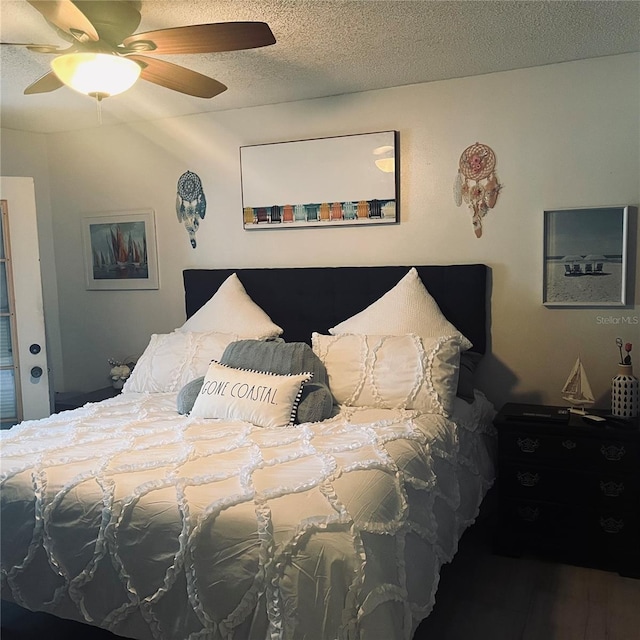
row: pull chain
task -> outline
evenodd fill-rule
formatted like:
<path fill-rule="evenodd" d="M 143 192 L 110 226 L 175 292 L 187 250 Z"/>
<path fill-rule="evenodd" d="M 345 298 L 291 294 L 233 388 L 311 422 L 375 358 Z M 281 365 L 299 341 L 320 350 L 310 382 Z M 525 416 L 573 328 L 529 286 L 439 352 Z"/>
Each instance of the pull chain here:
<path fill-rule="evenodd" d="M 97 92 L 87 94 L 95 98 L 97 105 L 97 111 L 98 123 L 102 126 L 102 114 L 101 103 L 104 97 L 109 97 L 109 93 Z"/>

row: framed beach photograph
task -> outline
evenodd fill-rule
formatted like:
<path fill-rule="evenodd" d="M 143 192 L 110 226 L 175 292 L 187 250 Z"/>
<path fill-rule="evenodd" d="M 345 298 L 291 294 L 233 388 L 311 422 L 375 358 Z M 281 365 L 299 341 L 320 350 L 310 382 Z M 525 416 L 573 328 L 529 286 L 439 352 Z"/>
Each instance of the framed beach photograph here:
<path fill-rule="evenodd" d="M 583 208 L 550 210 L 544 212 L 544 256 L 543 305 L 551 307 L 609 307 L 624 306 L 626 301 L 628 216 L 629 206 Z"/>
<path fill-rule="evenodd" d="M 247 146 L 240 147 L 242 192 L 243 224 L 245 230 L 256 230 L 337 226 L 358 227 L 362 225 L 390 224 L 399 222 L 398 201 L 398 180 L 397 131 L 380 132 Z"/>
<path fill-rule="evenodd" d="M 83 217 L 83 243 L 86 286 L 87 290 L 114 290 L 159 289 L 154 210 L 139 210 L 137 211 L 107 213 Z"/>

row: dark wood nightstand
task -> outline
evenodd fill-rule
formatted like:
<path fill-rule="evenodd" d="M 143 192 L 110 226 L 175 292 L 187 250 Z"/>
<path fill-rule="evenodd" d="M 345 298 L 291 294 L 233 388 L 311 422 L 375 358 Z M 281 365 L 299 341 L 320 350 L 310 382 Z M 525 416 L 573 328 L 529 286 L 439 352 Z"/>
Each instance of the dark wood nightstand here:
<path fill-rule="evenodd" d="M 81 407 L 87 403 L 92 402 L 99 402 L 106 399 L 114 397 L 119 394 L 121 390 L 114 389 L 113 387 L 105 387 L 105 388 L 83 393 L 64 393 L 56 394 L 55 405 L 55 411 L 56 413 Z"/>
<path fill-rule="evenodd" d="M 547 554 L 566 562 L 618 571 L 622 575 L 640 577 L 640 432 L 637 421 L 622 425 L 610 422 L 595 426 L 588 424 L 578 415 L 572 414 L 565 424 L 548 422 L 544 417 L 522 415 L 522 405 L 506 404 L 495 419 L 499 443 L 498 466 L 499 523 L 495 549 L 499 554 L 518 555 L 530 551 Z M 556 408 L 540 406 L 539 413 L 545 413 Z"/>

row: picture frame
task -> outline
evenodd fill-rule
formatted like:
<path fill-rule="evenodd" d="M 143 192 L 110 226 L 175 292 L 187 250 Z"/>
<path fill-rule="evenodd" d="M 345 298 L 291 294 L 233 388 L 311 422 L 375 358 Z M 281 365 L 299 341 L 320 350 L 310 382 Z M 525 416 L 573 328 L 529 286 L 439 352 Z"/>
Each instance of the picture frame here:
<path fill-rule="evenodd" d="M 548 307 L 621 307 L 626 305 L 629 214 L 630 206 L 604 206 L 544 210 L 543 304 Z"/>
<path fill-rule="evenodd" d="M 82 222 L 82 231 L 86 286 L 86 290 L 142 290 L 159 288 L 155 220 L 154 211 L 150 209 L 124 212 L 111 212 L 84 216 Z"/>
<path fill-rule="evenodd" d="M 399 173 L 397 131 L 378 132 L 245 146 L 240 147 L 243 228 L 247 230 L 335 227 L 356 227 L 379 224 L 394 224 L 399 222 L 398 177 Z"/>

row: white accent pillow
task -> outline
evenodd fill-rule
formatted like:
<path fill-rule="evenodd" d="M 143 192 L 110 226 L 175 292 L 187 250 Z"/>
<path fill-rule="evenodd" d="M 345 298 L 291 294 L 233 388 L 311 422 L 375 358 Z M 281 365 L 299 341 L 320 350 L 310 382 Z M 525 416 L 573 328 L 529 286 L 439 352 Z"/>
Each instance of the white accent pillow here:
<path fill-rule="evenodd" d="M 204 305 L 181 326 L 177 331 L 235 333 L 242 339 L 262 339 L 279 336 L 283 333 L 283 329 L 271 321 L 270 317 L 250 298 L 237 275 L 233 272 L 222 284 L 208 302 Z"/>
<path fill-rule="evenodd" d="M 231 333 L 205 332 L 183 332 L 175 331 L 169 334 L 153 334 L 147 347 L 139 359 L 131 375 L 123 387 L 123 392 L 156 393 L 178 391 L 189 381 L 205 374 L 211 360 L 221 358 L 226 347 L 232 342 L 238 341 L 238 335 Z"/>
<path fill-rule="evenodd" d="M 349 406 L 411 409 L 448 416 L 452 410 L 457 388 L 460 356 L 460 340 L 454 337 L 422 338 L 414 334 L 400 336 L 378 335 L 344 334 L 330 336 L 312 333 L 312 347 L 327 369 L 330 389 L 338 403 Z"/>
<path fill-rule="evenodd" d="M 442 313 L 434 298 L 428 292 L 414 267 L 389 291 L 361 312 L 329 329 L 329 334 L 336 335 L 345 333 L 379 335 L 401 335 L 413 333 L 424 338 L 430 338 L 444 336 L 455 336 L 459 338 L 460 347 L 463 351 L 471 348 L 472 344 Z"/>
<path fill-rule="evenodd" d="M 273 428 L 293 425 L 303 385 L 313 377 L 313 373 L 291 374 L 281 375 L 272 373 L 233 368 L 215 361 L 209 365 L 204 382 L 189 416 L 210 419 L 227 419 L 247 421 L 258 426 Z"/>

